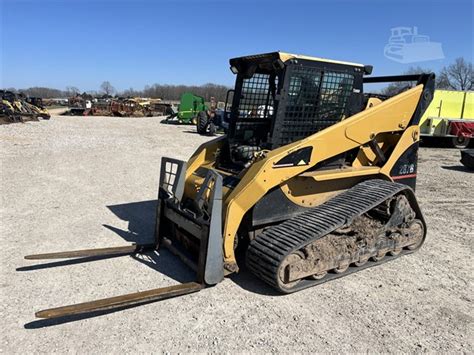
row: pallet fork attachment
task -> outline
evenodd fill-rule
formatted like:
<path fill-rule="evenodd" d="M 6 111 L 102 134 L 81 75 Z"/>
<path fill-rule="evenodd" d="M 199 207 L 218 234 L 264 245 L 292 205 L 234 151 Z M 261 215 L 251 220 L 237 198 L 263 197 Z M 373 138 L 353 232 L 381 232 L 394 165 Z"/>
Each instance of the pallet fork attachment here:
<path fill-rule="evenodd" d="M 69 251 L 53 253 L 39 254 L 24 256 L 28 260 L 82 258 L 104 256 L 121 256 L 139 254 L 155 251 L 162 246 L 166 248 L 181 259 L 185 264 L 196 272 L 196 281 L 108 298 L 66 306 L 42 310 L 34 314 L 39 318 L 56 318 L 122 308 L 156 301 L 197 292 L 209 285 L 218 284 L 224 277 L 222 242 L 222 177 L 214 171 L 209 171 L 198 193 L 194 204 L 201 210 L 200 216 L 182 207 L 182 200 L 184 189 L 186 163 L 179 160 L 163 157 L 161 164 L 160 180 L 157 209 L 154 242 L 150 244 L 134 244 L 127 246 Z M 199 240 L 199 255 L 197 255 L 197 262 L 181 251 L 174 243 L 173 235 L 168 234 L 177 228 L 182 229 Z"/>

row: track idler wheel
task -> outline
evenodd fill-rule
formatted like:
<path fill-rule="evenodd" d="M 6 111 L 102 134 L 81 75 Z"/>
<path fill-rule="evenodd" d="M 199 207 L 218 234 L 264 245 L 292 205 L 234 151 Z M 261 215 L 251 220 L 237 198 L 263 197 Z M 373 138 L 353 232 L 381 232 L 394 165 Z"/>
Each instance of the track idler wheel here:
<path fill-rule="evenodd" d="M 357 262 L 354 262 L 354 265 L 358 267 L 365 265 L 369 260 L 369 257 L 365 256 L 361 256 Z"/>
<path fill-rule="evenodd" d="M 304 254 L 298 250 L 287 256 L 281 264 L 278 271 L 278 280 L 279 286 L 283 289 L 291 289 L 296 285 L 302 280 L 298 279 L 293 281 L 287 281 L 287 266 L 292 265 L 290 264 L 296 263 L 304 259 Z"/>
<path fill-rule="evenodd" d="M 389 251 L 389 255 L 394 256 L 398 256 L 401 252 L 403 248 L 398 246 L 395 247 L 395 248 Z M 390 235 L 390 239 L 394 240 L 396 242 L 402 239 L 402 235 L 399 233 L 393 233 Z"/>
<path fill-rule="evenodd" d="M 341 274 L 345 272 L 349 267 L 350 263 L 348 262 L 342 261 L 337 268 L 333 269 L 333 271 L 337 274 Z"/>
<path fill-rule="evenodd" d="M 372 260 L 376 262 L 380 261 L 384 259 L 386 255 L 386 251 L 383 250 L 379 250 L 375 256 L 372 256 Z"/>
<path fill-rule="evenodd" d="M 327 271 L 325 271 L 315 274 L 312 275 L 308 278 L 315 280 L 320 280 L 324 278 L 327 275 Z"/>
<path fill-rule="evenodd" d="M 415 250 L 420 247 L 423 242 L 424 231 L 424 227 L 422 222 L 420 220 L 416 219 L 410 223 L 410 224 L 408 228 L 408 233 L 413 236 L 414 243 L 406 247 L 410 250 Z"/>

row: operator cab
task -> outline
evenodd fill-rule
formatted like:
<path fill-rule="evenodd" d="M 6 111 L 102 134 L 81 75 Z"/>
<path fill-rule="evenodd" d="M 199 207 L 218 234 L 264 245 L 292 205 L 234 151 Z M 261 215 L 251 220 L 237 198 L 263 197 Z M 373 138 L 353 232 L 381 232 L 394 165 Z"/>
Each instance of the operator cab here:
<path fill-rule="evenodd" d="M 229 145 L 220 160 L 223 164 L 226 162 L 235 167 L 245 167 L 249 165 L 257 152 L 278 148 L 304 138 L 328 127 L 362 110 L 363 100 L 363 74 L 371 72 L 371 67 L 360 64 L 335 61 L 319 58 L 295 55 L 281 52 L 272 53 L 235 58 L 230 60 L 231 70 L 236 76 L 235 88 L 230 113 L 230 122 L 227 136 Z"/>

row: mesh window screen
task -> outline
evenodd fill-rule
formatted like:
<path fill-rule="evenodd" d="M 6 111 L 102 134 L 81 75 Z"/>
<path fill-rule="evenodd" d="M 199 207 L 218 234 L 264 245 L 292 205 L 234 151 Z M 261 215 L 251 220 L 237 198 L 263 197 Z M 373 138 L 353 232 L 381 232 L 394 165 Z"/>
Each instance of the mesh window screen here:
<path fill-rule="evenodd" d="M 317 68 L 303 67 L 294 67 L 291 73 L 288 92 L 288 101 L 283 113 L 283 121 L 279 136 L 275 142 L 279 146 L 287 144 L 303 138 L 328 127 L 341 120 L 343 117 L 348 99 L 352 91 L 354 80 L 354 75 L 341 72 L 324 72 Z"/>
<path fill-rule="evenodd" d="M 266 74 L 254 74 L 251 78 L 243 80 L 242 91 L 239 106 L 239 118 L 258 118 L 263 119 L 271 117 L 274 113 L 274 104 L 272 95 L 270 91 L 270 75 Z M 275 81 L 275 88 L 278 84 L 278 79 L 276 76 Z"/>

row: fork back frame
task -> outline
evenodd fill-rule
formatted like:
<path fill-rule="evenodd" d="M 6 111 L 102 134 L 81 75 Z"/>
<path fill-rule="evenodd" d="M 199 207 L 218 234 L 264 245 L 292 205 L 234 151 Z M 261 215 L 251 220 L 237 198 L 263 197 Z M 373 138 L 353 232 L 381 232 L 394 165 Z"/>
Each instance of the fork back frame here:
<path fill-rule="evenodd" d="M 196 269 L 197 275 L 197 282 L 209 285 L 218 284 L 224 277 L 223 250 L 222 225 L 222 176 L 215 171 L 209 170 L 205 179 L 199 190 L 195 200 L 196 204 L 203 212 L 199 216 L 183 206 L 183 195 L 185 182 L 186 162 L 168 157 L 162 157 L 155 229 L 155 242 L 158 249 L 165 236 L 173 241 L 177 241 L 174 235 L 170 235 L 169 231 L 175 231 L 177 227 L 182 229 L 199 240 L 199 252 Z"/>

